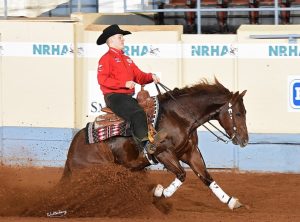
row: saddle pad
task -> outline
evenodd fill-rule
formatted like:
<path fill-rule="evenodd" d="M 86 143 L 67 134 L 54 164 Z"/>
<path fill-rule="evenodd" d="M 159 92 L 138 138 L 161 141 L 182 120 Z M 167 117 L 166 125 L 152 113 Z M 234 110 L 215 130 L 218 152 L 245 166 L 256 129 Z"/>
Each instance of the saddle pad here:
<path fill-rule="evenodd" d="M 129 123 L 128 125 L 124 120 L 123 122 L 119 122 L 114 124 L 98 128 L 95 128 L 95 122 L 89 122 L 86 127 L 87 139 L 89 144 L 93 143 L 97 143 L 101 141 L 105 140 L 111 137 L 120 135 L 121 136 L 129 136 L 131 135 Z"/>
<path fill-rule="evenodd" d="M 118 119 L 118 121 L 112 121 L 109 125 L 106 121 L 105 124 L 100 124 L 96 121 L 87 123 L 86 128 L 86 136 L 87 142 L 88 144 L 97 143 L 107 139 L 111 137 L 118 136 L 131 136 L 130 124 L 122 119 Z M 154 106 L 155 110 L 153 115 L 151 119 L 151 123 L 154 128 L 156 127 L 158 117 L 159 109 L 159 103 L 157 97 L 150 97 L 152 98 L 154 102 Z"/>

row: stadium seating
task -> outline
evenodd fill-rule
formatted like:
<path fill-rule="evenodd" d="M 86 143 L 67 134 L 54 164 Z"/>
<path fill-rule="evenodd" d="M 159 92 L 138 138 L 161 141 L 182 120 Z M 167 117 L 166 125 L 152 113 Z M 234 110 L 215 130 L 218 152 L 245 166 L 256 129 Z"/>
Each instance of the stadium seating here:
<path fill-rule="evenodd" d="M 216 12 L 212 14 L 206 13 L 202 13 L 202 17 L 206 15 L 211 17 L 214 15 L 217 24 L 221 33 L 228 31 L 228 17 L 232 18 L 231 21 L 238 20 L 242 18 L 248 18 L 248 24 L 274 24 L 274 9 L 269 11 L 230 12 L 224 11 L 220 12 Z M 259 8 L 274 7 L 274 0 L 201 0 L 201 7 L 206 8 Z M 168 8 L 196 8 L 197 0 L 168 0 L 169 4 L 161 3 L 159 9 Z M 279 10 L 279 24 L 291 24 L 291 17 L 299 18 L 300 12 L 300 8 L 299 11 L 292 12 L 287 10 Z M 192 27 L 196 28 L 196 12 L 186 12 L 182 13 L 185 21 L 185 26 L 190 27 L 190 29 L 186 29 L 190 32 Z M 295 7 L 300 7 L 300 3 L 300 0 L 278 0 L 278 6 L 281 8 Z M 163 23 L 164 13 L 160 13 L 160 17 L 161 23 Z M 242 20 L 240 23 L 246 24 Z M 234 23 L 239 23 L 236 21 L 234 21 Z M 265 22 L 269 19 L 268 23 Z"/>

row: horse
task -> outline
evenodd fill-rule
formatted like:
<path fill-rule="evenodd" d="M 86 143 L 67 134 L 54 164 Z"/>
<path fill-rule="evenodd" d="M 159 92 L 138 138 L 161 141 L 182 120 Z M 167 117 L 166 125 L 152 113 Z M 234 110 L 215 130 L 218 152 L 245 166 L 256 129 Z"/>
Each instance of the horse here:
<path fill-rule="evenodd" d="M 186 172 L 179 162 L 181 161 L 189 166 L 200 180 L 211 190 L 222 203 L 227 204 L 230 209 L 234 209 L 242 206 L 238 199 L 225 193 L 208 172 L 202 155 L 198 146 L 197 128 L 210 120 L 217 120 L 230 138 L 233 144 L 245 147 L 248 143 L 249 138 L 246 123 L 246 111 L 243 101 L 246 90 L 241 93 L 237 92 L 231 92 L 225 87 L 215 78 L 214 83 L 209 83 L 207 79 L 203 79 L 198 83 L 189 87 L 187 86 L 180 89 L 174 89 L 162 94 L 158 95 L 158 99 L 160 108 L 157 130 L 163 129 L 167 133 L 167 137 L 161 142 L 153 155 L 167 170 L 175 175 L 175 180 L 166 188 L 159 184 L 153 189 L 153 196 L 160 198 L 170 198 L 184 182 L 186 177 Z M 132 137 L 115 136 L 99 143 L 87 144 L 85 136 L 85 129 L 83 128 L 76 133 L 72 141 L 68 153 L 62 178 L 69 178 L 74 170 L 96 165 L 114 162 L 122 165 L 132 170 L 141 170 L 152 164 L 148 157 L 141 154 Z"/>

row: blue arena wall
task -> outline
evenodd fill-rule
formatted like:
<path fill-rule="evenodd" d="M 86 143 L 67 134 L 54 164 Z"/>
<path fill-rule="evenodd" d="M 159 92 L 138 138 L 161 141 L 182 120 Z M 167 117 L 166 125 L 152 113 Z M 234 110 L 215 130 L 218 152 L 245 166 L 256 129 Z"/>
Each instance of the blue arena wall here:
<path fill-rule="evenodd" d="M 249 143 L 245 148 L 241 148 L 230 143 L 226 144 L 222 142 L 215 142 L 216 138 L 208 132 L 198 132 L 199 142 L 199 146 L 200 148 L 208 168 L 235 168 L 241 171 L 248 171 L 279 172 L 284 173 L 282 172 L 300 173 L 300 165 L 299 161 L 300 153 L 300 139 L 298 134 L 265 134 L 249 133 Z"/>
<path fill-rule="evenodd" d="M 234 169 L 242 171 L 270 172 L 289 173 L 300 173 L 300 166 L 299 162 L 300 152 L 300 138 L 295 134 L 257 134 L 255 133 L 249 134 L 250 142 L 245 148 L 241 148 L 230 143 L 226 144 L 220 141 L 217 142 L 215 137 L 210 132 L 198 131 L 199 143 L 199 147 L 208 168 L 221 169 Z M 1 163 L 6 165 L 37 166 L 63 167 L 66 159 L 69 146 L 73 137 L 78 130 L 67 128 L 6 127 L 0 127 L 2 147 L 0 154 Z"/>
<path fill-rule="evenodd" d="M 2 127 L 1 130 L 2 139 L 1 137 L 2 144 L 1 155 L 1 162 L 6 165 L 37 166 L 46 166 L 59 167 L 63 166 L 66 159 L 68 148 L 73 137 L 75 131 L 73 129 L 63 128 L 50 128 L 22 127 Z"/>

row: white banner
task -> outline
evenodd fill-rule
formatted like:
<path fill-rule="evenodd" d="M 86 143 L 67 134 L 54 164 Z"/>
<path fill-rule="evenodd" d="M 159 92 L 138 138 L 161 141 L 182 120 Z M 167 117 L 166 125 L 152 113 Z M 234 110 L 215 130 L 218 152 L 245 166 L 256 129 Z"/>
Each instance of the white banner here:
<path fill-rule="evenodd" d="M 184 58 L 229 59 L 237 58 L 246 59 L 274 59 L 289 58 L 300 59 L 300 45 L 294 44 L 223 44 L 202 43 L 200 44 L 125 44 L 124 53 L 129 56 L 135 58 L 139 57 L 148 58 L 155 58 L 159 59 L 164 58 Z M 84 57 L 97 58 L 107 51 L 107 46 L 105 45 L 96 47 L 95 44 L 84 43 L 79 45 L 78 49 L 82 49 Z"/>
<path fill-rule="evenodd" d="M 124 50 L 125 54 L 133 58 L 149 58 L 153 59 L 174 58 L 189 58 L 222 59 L 231 59 L 235 58 L 244 59 L 281 59 L 285 58 L 294 59 L 300 59 L 300 45 L 294 44 L 214 44 L 203 43 L 199 44 L 126 44 Z M 53 43 L 45 42 L 41 43 L 19 42 L 2 42 L 0 49 L 0 53 L 4 56 L 16 56 L 59 57 L 72 57 L 75 51 L 73 43 Z M 108 51 L 108 49 L 106 45 L 97 46 L 96 44 L 90 43 L 78 43 L 77 50 L 77 55 L 88 58 L 98 58 Z"/>
<path fill-rule="evenodd" d="M 300 45 L 294 44 L 232 44 L 222 44 L 201 43 L 197 44 L 183 44 L 183 53 L 182 57 L 185 58 L 214 58 L 212 59 L 220 58 L 224 59 L 229 58 L 254 59 L 258 59 L 262 58 L 267 59 L 290 58 L 300 58 Z"/>
<path fill-rule="evenodd" d="M 133 58 L 141 57 L 146 58 L 155 58 L 159 59 L 164 58 L 181 58 L 181 45 L 179 44 L 126 44 L 124 50 L 123 50 L 125 54 Z M 86 57 L 94 58 L 98 58 L 102 55 L 107 52 L 108 48 L 107 45 L 96 46 L 95 44 L 89 43 L 82 43 L 84 44 L 79 44 L 79 49 L 83 49 L 83 56 Z"/>
<path fill-rule="evenodd" d="M 0 53 L 2 56 L 13 57 L 53 57 L 70 58 L 74 56 L 74 48 L 73 44 L 69 43 L 37 43 L 25 42 L 27 43 L 21 42 L 2 42 L 0 46 Z M 80 55 L 82 52 L 81 48 L 76 51 Z"/>

